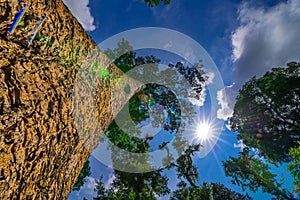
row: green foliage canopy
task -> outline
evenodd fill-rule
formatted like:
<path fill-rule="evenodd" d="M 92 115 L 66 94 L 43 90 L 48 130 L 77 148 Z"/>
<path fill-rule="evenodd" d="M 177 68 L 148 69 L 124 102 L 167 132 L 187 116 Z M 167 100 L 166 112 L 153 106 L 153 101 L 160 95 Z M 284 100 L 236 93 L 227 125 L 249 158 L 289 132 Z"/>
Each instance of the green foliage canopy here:
<path fill-rule="evenodd" d="M 282 189 L 282 182 L 277 181 L 277 175 L 270 172 L 270 166 L 266 163 L 265 163 L 260 159 L 253 156 L 249 154 L 249 149 L 247 146 L 243 151 L 239 153 L 239 158 L 230 157 L 226 162 L 223 162 L 223 166 L 225 171 L 225 175 L 232 178 L 231 182 L 236 185 L 241 186 L 243 190 L 249 189 L 254 192 L 257 192 L 258 188 L 261 188 L 263 192 L 266 192 L 273 195 L 277 197 L 282 197 L 286 199 L 292 199 L 291 193 L 287 192 L 286 189 Z"/>
<path fill-rule="evenodd" d="M 294 194 L 299 186 L 299 176 L 300 172 L 299 168 L 299 156 L 300 122 L 300 63 L 292 62 L 287 64 L 287 68 L 273 68 L 272 71 L 266 73 L 263 77 L 259 78 L 253 77 L 250 81 L 246 82 L 240 91 L 234 109 L 233 117 L 229 118 L 229 123 L 232 129 L 239 132 L 238 139 L 242 139 L 246 147 L 240 154 L 238 158 L 229 157 L 231 158 L 223 164 L 226 176 L 230 176 L 233 183 L 240 186 L 244 189 L 248 188 L 255 192 L 260 188 L 265 192 L 272 194 L 278 199 L 293 199 L 293 194 L 282 187 L 283 179 L 280 183 L 275 174 L 271 173 L 270 163 L 276 164 L 280 163 L 294 161 L 289 164 L 288 168 L 295 180 L 296 188 Z M 259 153 L 258 157 L 249 154 L 251 147 L 255 148 Z"/>
<path fill-rule="evenodd" d="M 118 170 L 114 170 L 115 178 L 109 188 L 105 188 L 101 176 L 96 185 L 97 196 L 93 200 L 113 200 L 117 199 L 124 200 L 130 199 L 134 200 L 138 199 L 155 199 L 159 196 L 165 196 L 169 194 L 171 199 L 227 199 L 251 199 L 248 195 L 244 196 L 231 190 L 220 184 L 209 184 L 205 183 L 201 185 L 196 184 L 199 179 L 198 170 L 192 158 L 195 153 L 200 150 L 200 145 L 194 145 L 188 146 L 186 141 L 181 137 L 176 137 L 173 145 L 180 156 L 175 161 L 166 142 L 162 142 L 159 148 L 164 149 L 168 152 L 168 156 L 162 160 L 166 167 L 165 169 L 158 170 L 145 173 L 130 173 Z M 165 130 L 171 133 L 175 132 L 182 118 L 187 117 L 180 114 L 180 107 L 174 95 L 164 87 L 157 84 L 148 84 L 146 88 L 132 97 L 129 102 L 129 110 L 133 121 L 138 123 L 149 118 L 147 106 L 143 105 L 138 97 L 142 92 L 153 97 L 162 104 L 167 105 L 165 108 L 167 113 L 167 123 L 163 126 Z M 151 64 L 151 71 L 157 72 L 159 60 L 153 56 L 138 57 L 128 42 L 123 40 L 118 43 L 118 48 L 112 50 L 108 49 L 106 53 L 123 72 L 127 72 L 137 66 L 147 64 Z M 116 146 L 124 150 L 136 153 L 144 153 L 149 151 L 150 146 L 150 142 L 153 138 L 152 137 L 142 138 L 135 137 L 119 128 L 114 120 L 109 127 L 105 134 L 108 139 Z M 196 78 L 201 82 L 207 81 L 203 72 L 199 72 L 195 69 L 186 67 L 180 62 L 175 65 L 170 64 L 169 67 L 174 69 L 186 79 L 195 91 L 196 97 L 201 91 L 201 87 Z M 128 160 L 128 157 L 119 152 L 112 147 L 112 157 L 113 165 L 127 162 L 131 167 L 147 169 L 152 166 L 135 162 L 141 158 L 134 160 Z M 168 178 L 163 174 L 164 170 L 170 169 L 174 167 L 177 173 L 177 177 L 181 180 L 178 185 L 178 189 L 171 194 L 168 185 Z M 168 74 L 166 74 L 166 78 L 175 80 L 180 87 L 180 80 L 176 79 Z M 139 133 L 138 129 L 132 128 L 131 132 Z M 147 163 L 148 157 L 144 157 L 144 163 Z M 146 70 L 140 73 L 150 74 Z M 162 125 L 158 123 L 153 125 L 156 126 Z"/>
<path fill-rule="evenodd" d="M 274 162 L 286 162 L 291 160 L 289 153 L 290 148 L 297 146 L 297 143 L 300 138 L 300 64 L 295 62 L 290 62 L 286 68 L 273 68 L 271 72 L 267 72 L 263 77 L 259 78 L 254 77 L 245 84 L 240 91 L 234 109 L 233 117 L 230 120 L 230 124 L 232 129 L 239 131 L 239 138 L 248 146 L 260 149 L 261 154 Z"/>

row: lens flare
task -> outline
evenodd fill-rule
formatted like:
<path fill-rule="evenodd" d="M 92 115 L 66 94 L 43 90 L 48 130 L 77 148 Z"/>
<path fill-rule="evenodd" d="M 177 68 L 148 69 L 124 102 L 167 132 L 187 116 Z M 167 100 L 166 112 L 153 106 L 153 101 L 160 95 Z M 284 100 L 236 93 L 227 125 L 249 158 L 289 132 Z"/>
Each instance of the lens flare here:
<path fill-rule="evenodd" d="M 206 140 L 208 138 L 210 131 L 211 128 L 209 124 L 205 123 L 200 123 L 197 127 L 196 133 L 198 138 L 202 140 Z"/>
<path fill-rule="evenodd" d="M 213 148 L 214 148 L 216 144 L 219 140 L 223 142 L 219 137 L 221 132 L 223 128 L 223 121 L 209 115 L 206 115 L 204 110 L 200 110 L 200 114 L 199 116 L 195 118 L 194 122 L 190 126 L 186 128 L 186 132 L 184 136 L 187 139 L 193 144 L 200 144 L 201 146 L 201 150 L 197 153 L 199 158 L 203 158 L 207 156 L 209 152 L 214 152 Z"/>

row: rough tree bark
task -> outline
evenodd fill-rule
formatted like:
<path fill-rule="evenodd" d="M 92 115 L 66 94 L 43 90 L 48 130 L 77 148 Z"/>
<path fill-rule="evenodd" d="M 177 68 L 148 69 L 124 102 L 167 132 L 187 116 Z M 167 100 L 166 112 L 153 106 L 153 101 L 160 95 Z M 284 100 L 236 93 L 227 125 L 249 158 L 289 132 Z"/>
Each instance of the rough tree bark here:
<path fill-rule="evenodd" d="M 113 118 L 112 105 L 112 92 L 122 74 L 97 47 L 81 26 L 66 7 L 61 0 L 0 0 L 0 199 L 67 199 L 82 167 L 91 152 L 98 144 L 102 131 L 106 129 Z M 24 23 L 20 24 L 11 36 L 6 35 L 16 15 L 25 4 L 29 7 L 23 19 Z M 39 38 L 43 37 L 44 41 L 35 39 L 29 48 L 25 46 L 33 30 L 39 21 L 46 13 L 46 19 L 38 33 Z M 108 76 L 103 77 L 90 73 L 86 73 L 95 62 L 100 68 L 107 68 Z M 132 93 L 140 87 L 136 82 L 127 79 Z M 122 102 L 114 100 L 116 104 L 114 112 L 122 107 Z M 91 105 L 96 105 L 95 109 L 91 109 Z M 92 96 L 91 91 L 95 92 Z"/>

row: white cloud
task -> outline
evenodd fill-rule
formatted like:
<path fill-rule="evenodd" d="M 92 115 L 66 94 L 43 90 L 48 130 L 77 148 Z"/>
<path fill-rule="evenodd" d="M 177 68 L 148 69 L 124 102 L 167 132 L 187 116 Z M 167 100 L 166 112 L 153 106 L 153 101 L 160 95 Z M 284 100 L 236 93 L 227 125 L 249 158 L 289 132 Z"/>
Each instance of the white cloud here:
<path fill-rule="evenodd" d="M 244 148 L 247 147 L 243 142 L 243 140 L 239 140 L 237 144 L 235 142 L 234 144 L 234 148 L 239 148 L 241 152 L 242 151 L 243 151 Z"/>
<path fill-rule="evenodd" d="M 83 199 L 81 198 L 86 197 L 87 199 L 91 199 L 97 195 L 97 192 L 93 190 L 96 186 L 96 180 L 92 177 L 86 177 L 85 180 L 86 182 L 85 183 L 76 194 L 78 200 L 79 199 Z"/>
<path fill-rule="evenodd" d="M 250 78 L 255 75 L 261 76 L 268 70 L 276 66 L 285 66 L 286 63 L 292 60 L 299 60 L 300 50 L 300 42 L 299 38 L 300 28 L 299 24 L 300 18 L 300 0 L 290 0 L 285 3 L 278 4 L 278 5 L 267 10 L 262 8 L 255 8 L 251 7 L 247 4 L 242 4 L 239 13 L 240 25 L 234 32 L 232 36 L 233 53 L 233 57 L 235 64 L 234 78 L 243 81 Z"/>
<path fill-rule="evenodd" d="M 206 80 L 206 85 L 211 84 L 212 84 L 215 77 L 215 74 L 212 72 L 208 72 L 207 74 L 206 72 L 207 82 Z"/>
<path fill-rule="evenodd" d="M 189 100 L 192 104 L 200 107 L 204 105 L 206 98 L 207 94 L 207 90 L 206 87 L 208 84 L 212 84 L 215 76 L 216 75 L 212 72 L 207 72 L 205 75 L 205 79 L 206 79 L 205 83 L 199 82 L 201 81 L 196 78 L 196 80 L 197 84 L 201 85 L 202 90 L 201 90 L 200 94 L 196 93 L 197 89 L 193 88 L 189 88 L 191 89 L 188 91 L 188 98 Z"/>
<path fill-rule="evenodd" d="M 110 188 L 112 183 L 114 182 L 112 181 L 116 178 L 114 174 L 115 173 L 111 173 L 109 176 L 107 181 L 106 182 L 105 184 L 104 182 L 104 186 L 107 190 L 108 189 Z"/>
<path fill-rule="evenodd" d="M 218 102 L 221 106 L 221 110 L 220 108 L 217 112 L 217 117 L 220 119 L 226 120 L 229 116 L 231 116 L 233 112 L 233 108 L 235 103 L 235 98 L 238 94 L 238 90 L 235 84 L 232 85 L 227 87 L 217 92 L 217 98 Z"/>
<path fill-rule="evenodd" d="M 267 9 L 263 8 L 255 8 L 246 3 L 241 5 L 239 11 L 239 19 L 240 25 L 233 33 L 231 38 L 232 40 L 233 51 L 232 58 L 234 62 L 233 81 L 235 85 L 219 92 L 218 97 L 222 108 L 218 113 L 221 118 L 223 118 L 232 113 L 236 95 L 244 83 L 254 76 L 260 77 L 266 72 L 270 70 L 274 67 L 284 66 L 291 61 L 300 61 L 300 42 L 299 38 L 300 30 L 299 22 L 300 20 L 300 0 L 289 0 L 284 3 L 280 3 L 273 7 Z"/>
<path fill-rule="evenodd" d="M 66 5 L 70 10 L 75 17 L 76 17 L 79 22 L 83 27 L 86 31 L 92 31 L 96 29 L 95 25 L 94 24 L 94 19 L 92 15 L 91 14 L 89 6 L 88 8 L 89 2 L 89 0 L 63 0 Z"/>
<path fill-rule="evenodd" d="M 192 87 L 188 92 L 188 98 L 191 103 L 196 106 L 200 106 L 199 107 L 203 106 L 205 102 L 206 94 L 207 94 L 206 91 L 205 85 L 201 85 L 202 89 L 199 95 Z"/>

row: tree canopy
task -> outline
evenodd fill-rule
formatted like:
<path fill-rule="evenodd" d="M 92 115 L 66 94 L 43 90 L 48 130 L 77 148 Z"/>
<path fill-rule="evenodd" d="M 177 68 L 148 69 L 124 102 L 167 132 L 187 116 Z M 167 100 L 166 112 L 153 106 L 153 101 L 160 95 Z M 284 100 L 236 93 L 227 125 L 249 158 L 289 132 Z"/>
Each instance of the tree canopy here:
<path fill-rule="evenodd" d="M 243 190 L 249 189 L 254 192 L 258 192 L 258 188 L 261 188 L 263 192 L 266 192 L 280 198 L 288 199 L 292 199 L 292 193 L 287 191 L 286 189 L 282 188 L 283 181 L 278 181 L 278 176 L 270 171 L 271 167 L 266 163 L 260 159 L 255 157 L 249 153 L 249 149 L 247 146 L 243 151 L 238 154 L 240 154 L 238 158 L 231 157 L 225 162 L 223 164 L 226 176 L 230 176 L 232 178 L 231 182 L 236 185 L 241 186 Z"/>
<path fill-rule="evenodd" d="M 300 64 L 295 62 L 290 62 L 286 68 L 273 68 L 271 72 L 267 72 L 263 77 L 259 78 L 253 77 L 250 81 L 246 82 L 240 91 L 234 109 L 233 117 L 230 120 L 231 129 L 239 131 L 239 138 L 243 140 L 244 144 L 251 147 L 258 148 L 262 155 L 275 162 L 284 162 L 292 160 L 289 154 L 290 147 L 296 147 L 300 137 L 300 72 Z"/>
<path fill-rule="evenodd" d="M 300 63 L 292 62 L 287 64 L 287 68 L 273 68 L 272 71 L 266 73 L 263 77 L 259 78 L 254 77 L 244 84 L 239 93 L 234 109 L 233 117 L 229 118 L 229 123 L 232 129 L 239 132 L 238 139 L 241 139 L 246 146 L 237 158 L 231 157 L 223 164 L 226 176 L 230 176 L 233 183 L 240 186 L 244 189 L 248 188 L 255 193 L 260 188 L 265 192 L 274 195 L 278 199 L 294 199 L 293 194 L 299 191 L 299 176 L 300 172 L 299 167 L 300 113 Z M 275 166 L 284 162 L 289 162 L 288 169 L 295 180 L 296 189 L 292 192 L 282 187 L 284 180 L 283 176 L 281 180 L 275 173 L 272 173 L 271 164 Z"/>
<path fill-rule="evenodd" d="M 148 153 L 150 146 L 150 141 L 154 138 L 150 136 L 144 138 L 136 137 L 142 135 L 138 127 L 131 127 L 127 132 L 121 129 L 114 120 L 109 127 L 105 134 L 112 144 L 112 159 L 114 166 L 121 166 L 121 163 L 126 163 L 123 169 L 115 169 L 115 178 L 109 189 L 105 189 L 100 179 L 97 185 L 97 195 L 96 199 L 154 199 L 158 196 L 164 196 L 170 192 L 167 186 L 168 178 L 161 174 L 161 170 L 142 173 L 134 173 L 126 172 L 125 168 L 140 169 L 152 169 L 148 162 L 149 157 L 141 154 L 137 154 L 135 159 L 128 158 L 127 154 L 123 154 L 113 147 L 116 146 L 126 151 L 136 153 Z M 174 131 L 178 126 L 178 118 L 180 118 L 170 111 L 177 111 L 179 106 L 176 102 L 175 96 L 163 86 L 156 84 L 147 84 L 145 88 L 133 96 L 129 102 L 129 110 L 132 120 L 137 124 L 149 118 L 152 104 L 151 99 L 160 104 L 167 113 L 168 121 L 163 125 L 160 123 L 163 113 L 152 121 L 152 125 L 157 127 L 161 125 L 167 131 Z M 144 56 L 146 57 L 137 56 L 128 42 L 122 39 L 118 44 L 117 48 L 112 50 L 108 48 L 105 52 L 124 73 L 128 72 L 138 66 L 148 65 L 140 72 L 135 76 L 141 76 L 154 74 L 158 72 L 158 63 L 161 61 L 153 56 Z M 151 67 L 151 72 L 146 71 Z M 151 116 L 155 118 L 156 115 Z M 126 124 L 126 119 L 124 123 Z"/>
<path fill-rule="evenodd" d="M 173 141 L 173 145 L 180 156 L 176 160 L 168 145 L 169 141 L 162 141 L 158 148 L 163 149 L 167 151 L 167 156 L 162 159 L 165 168 L 144 173 L 131 173 L 116 169 L 114 171 L 115 178 L 108 188 L 105 187 L 101 176 L 96 186 L 97 196 L 93 199 L 155 199 L 159 196 L 164 196 L 168 195 L 171 199 L 235 199 L 252 199 L 247 195 L 243 195 L 235 192 L 225 187 L 224 185 L 215 183 L 213 184 L 204 183 L 200 185 L 198 183 L 199 179 L 198 170 L 193 161 L 193 155 L 201 149 L 199 144 L 195 145 L 188 145 L 183 137 L 178 137 Z M 154 127 L 162 126 L 170 135 L 179 130 L 178 128 L 182 118 L 189 118 L 180 112 L 180 106 L 177 101 L 175 95 L 164 86 L 157 84 L 147 84 L 146 88 L 134 95 L 129 102 L 129 110 L 133 121 L 137 124 L 151 117 L 155 118 L 156 114 L 148 115 L 151 110 L 150 101 L 141 101 L 141 95 L 153 97 L 155 101 L 162 105 L 165 111 L 167 119 L 164 121 L 159 119 L 152 121 Z M 151 73 L 146 69 L 141 71 L 142 77 L 145 73 L 148 75 L 158 73 L 158 69 L 159 60 L 153 56 L 138 57 L 130 45 L 127 41 L 123 40 L 118 43 L 118 48 L 112 50 L 108 49 L 106 53 L 123 72 L 127 72 L 140 65 L 151 64 Z M 150 150 L 153 137 L 139 138 L 123 130 L 113 121 L 105 134 L 111 143 L 127 151 L 138 153 L 144 153 Z M 185 78 L 192 87 L 194 97 L 197 98 L 202 89 L 200 84 L 207 80 L 204 73 L 183 65 L 179 62 L 168 66 L 171 68 L 176 69 L 178 73 Z M 131 167 L 148 169 L 151 166 L 137 162 L 140 158 L 131 161 L 126 155 L 116 151 L 112 148 L 113 152 L 112 155 L 113 165 L 127 162 Z M 178 190 L 172 192 L 168 186 L 168 179 L 164 172 L 174 168 L 180 181 L 178 184 Z M 164 77 L 175 80 L 179 88 L 181 80 L 166 73 Z M 138 129 L 130 129 L 131 132 L 135 131 L 138 136 L 140 133 Z M 150 157 L 143 157 L 145 162 Z M 160 123 L 165 121 L 165 124 Z"/>
<path fill-rule="evenodd" d="M 199 180 L 198 172 L 196 167 L 192 160 L 192 156 L 199 151 L 200 145 L 190 145 L 178 159 L 167 166 L 166 169 L 170 169 L 174 168 L 177 172 L 177 176 L 180 180 L 177 185 L 178 189 L 172 192 L 170 190 L 167 185 L 168 179 L 164 176 L 159 175 L 163 171 L 161 170 L 144 174 L 132 174 L 124 173 L 128 176 L 119 176 L 119 172 L 115 171 L 117 176 L 109 188 L 105 188 L 101 176 L 96 186 L 95 191 L 97 191 L 97 196 L 93 200 L 132 199 L 132 200 L 139 199 L 156 199 L 157 196 L 169 195 L 169 199 L 176 200 L 210 199 L 221 200 L 253 200 L 248 194 L 245 195 L 234 191 L 219 183 L 210 183 L 196 184 Z M 152 177 L 149 182 L 148 177 Z"/>

